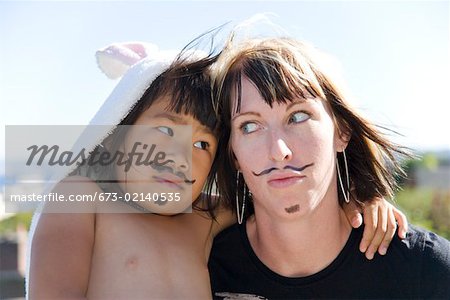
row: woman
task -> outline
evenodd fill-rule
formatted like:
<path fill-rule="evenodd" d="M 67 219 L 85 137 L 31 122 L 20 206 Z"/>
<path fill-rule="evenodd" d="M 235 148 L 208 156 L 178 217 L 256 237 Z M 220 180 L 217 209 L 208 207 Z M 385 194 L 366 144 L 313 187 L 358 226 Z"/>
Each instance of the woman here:
<path fill-rule="evenodd" d="M 397 157 L 407 154 L 403 149 L 392 143 L 370 123 L 357 114 L 348 104 L 344 95 L 326 69 L 324 56 L 306 44 L 287 38 L 249 40 L 234 46 L 231 41 L 219 58 L 215 80 L 218 101 L 217 110 L 223 118 L 222 146 L 228 149 L 219 160 L 222 164 L 219 171 L 219 190 L 228 204 L 236 209 L 239 223 L 245 220 L 241 226 L 235 225 L 217 237 L 212 250 L 209 266 L 214 296 L 231 297 L 236 294 L 266 298 L 399 298 L 450 297 L 450 242 L 422 229 L 412 228 L 405 240 L 395 239 L 385 257 L 369 262 L 356 250 L 362 233 L 361 229 L 352 229 L 346 220 L 341 207 L 342 203 L 354 198 L 364 202 L 375 197 L 391 197 L 396 187 L 395 178 L 402 171 Z M 381 247 L 380 254 L 386 254 L 386 247 Z"/>

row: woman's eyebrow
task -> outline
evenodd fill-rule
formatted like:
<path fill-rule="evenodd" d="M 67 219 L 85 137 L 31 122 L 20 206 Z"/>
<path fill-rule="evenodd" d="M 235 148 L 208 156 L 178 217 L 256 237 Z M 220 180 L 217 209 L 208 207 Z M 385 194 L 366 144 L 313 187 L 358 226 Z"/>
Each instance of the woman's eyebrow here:
<path fill-rule="evenodd" d="M 308 99 L 303 99 L 305 100 L 299 101 L 291 102 L 287 105 L 286 110 L 287 111 L 293 107 L 297 105 L 308 105 L 309 103 Z"/>
<path fill-rule="evenodd" d="M 233 116 L 231 120 L 232 121 L 234 121 L 236 118 L 247 115 L 253 115 L 259 117 L 261 117 L 260 113 L 249 111 L 250 112 L 239 113 Z M 286 111 L 287 111 L 293 107 L 293 106 L 298 105 L 302 105 L 307 104 L 309 103 L 305 100 L 306 101 L 298 101 L 289 103 L 286 107 Z"/>
<path fill-rule="evenodd" d="M 255 112 L 243 112 L 245 113 L 240 113 L 235 115 L 235 116 L 232 117 L 231 121 L 234 121 L 236 118 L 247 115 L 253 115 L 258 117 L 262 117 L 261 116 L 259 113 Z"/>

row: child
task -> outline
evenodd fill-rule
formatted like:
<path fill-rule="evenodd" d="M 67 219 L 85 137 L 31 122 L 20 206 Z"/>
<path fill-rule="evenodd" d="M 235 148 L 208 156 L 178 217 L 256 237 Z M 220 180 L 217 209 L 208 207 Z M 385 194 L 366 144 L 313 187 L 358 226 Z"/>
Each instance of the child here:
<path fill-rule="evenodd" d="M 116 201 L 108 205 L 120 213 L 103 213 L 103 203 L 90 213 L 54 214 L 42 214 L 37 223 L 32 246 L 29 279 L 29 294 L 30 298 L 55 299 L 67 298 L 170 299 L 176 298 L 193 299 L 206 299 L 211 297 L 207 264 L 213 238 L 220 230 L 234 222 L 232 213 L 225 209 L 221 209 L 208 197 L 202 197 L 201 192 L 206 181 L 207 195 L 211 195 L 212 183 L 215 177 L 215 156 L 217 148 L 216 134 L 218 122 L 213 112 L 208 71 L 214 59 L 209 57 L 193 61 L 179 57 L 173 62 L 161 56 L 156 49 L 152 49 L 149 57 L 137 62 L 126 73 L 94 119 L 94 124 L 148 125 L 153 131 L 151 136 L 160 135 L 162 141 L 168 139 L 173 144 L 177 138 L 177 125 L 192 125 L 192 140 L 188 142 L 189 150 L 180 143 L 179 148 L 169 147 L 164 149 L 182 149 L 192 151 L 192 161 L 185 159 L 188 155 L 168 153 L 167 169 L 151 165 L 146 168 L 152 175 L 159 174 L 154 186 L 162 189 L 184 187 L 190 184 L 195 210 L 191 213 L 176 213 L 159 209 L 165 206 L 155 201 L 138 202 L 134 205 L 127 205 L 134 202 Z M 88 167 L 80 167 L 75 175 L 69 177 L 56 186 L 55 191 L 62 194 L 81 194 L 116 193 L 116 197 L 136 191 L 139 187 L 135 185 L 140 176 L 147 176 L 141 167 L 133 166 L 128 170 L 118 164 L 113 171 L 115 183 L 107 185 L 97 178 L 105 170 L 93 171 Z M 119 149 L 126 154 L 129 134 L 125 132 L 123 140 L 110 138 L 109 132 L 117 126 L 113 126 L 98 135 L 97 141 L 85 150 Z M 131 51 L 138 60 L 145 56 L 145 49 L 138 44 L 128 44 L 119 47 L 122 53 Z M 374 201 L 374 205 L 367 208 L 366 215 L 395 209 L 381 201 Z M 376 250 L 387 230 L 379 230 L 380 234 L 368 234 L 369 239 L 374 238 Z M 181 171 L 187 178 L 180 183 L 178 176 Z M 159 214 L 135 213 L 140 211 L 151 211 Z M 347 210 L 349 216 L 355 217 L 353 210 Z M 366 218 L 375 225 L 378 219 Z M 176 208 L 175 212 L 183 212 L 183 208 Z"/>

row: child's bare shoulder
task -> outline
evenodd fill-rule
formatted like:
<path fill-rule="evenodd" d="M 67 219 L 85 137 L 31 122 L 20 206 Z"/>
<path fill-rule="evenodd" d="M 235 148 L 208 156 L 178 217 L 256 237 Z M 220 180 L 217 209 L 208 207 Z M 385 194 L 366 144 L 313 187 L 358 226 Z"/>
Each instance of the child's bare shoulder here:
<path fill-rule="evenodd" d="M 39 216 L 32 241 L 33 249 L 31 254 L 30 275 L 30 296 L 38 298 L 60 298 L 65 296 L 76 297 L 83 297 L 88 285 L 89 273 L 91 262 L 91 256 L 94 243 L 95 231 L 95 212 L 75 213 L 70 212 L 72 207 L 70 202 L 60 204 L 48 203 L 48 207 Z M 97 191 L 99 187 L 92 181 L 85 177 L 75 176 L 64 179 L 53 188 L 52 193 L 57 193 L 66 196 L 82 193 L 86 194 Z"/>
<path fill-rule="evenodd" d="M 69 176 L 60 181 L 55 187 L 54 191 L 71 193 L 69 192 L 78 192 L 82 191 L 85 193 L 93 193 L 101 191 L 101 189 L 96 182 L 91 179 L 87 177 L 81 176 L 75 175 L 77 176 Z"/>
<path fill-rule="evenodd" d="M 88 224 L 85 221 L 93 218 L 94 210 L 90 211 L 91 214 L 85 212 L 83 213 L 74 213 L 76 210 L 74 208 L 77 203 L 68 198 L 72 196 L 95 193 L 101 190 L 97 184 L 89 178 L 81 176 L 70 176 L 62 180 L 52 189 L 52 193 L 64 196 L 65 201 L 60 201 L 63 203 L 59 206 L 55 206 L 55 203 L 46 203 L 43 212 L 39 218 L 37 234 L 42 229 L 55 231 L 55 233 L 59 233 L 55 228 L 60 228 L 61 224 L 57 227 L 53 226 L 63 222 L 64 227 L 75 229 L 81 227 L 75 225 Z M 64 222 L 64 220 L 70 220 L 73 222 Z M 77 223 L 73 221 L 78 220 Z"/>

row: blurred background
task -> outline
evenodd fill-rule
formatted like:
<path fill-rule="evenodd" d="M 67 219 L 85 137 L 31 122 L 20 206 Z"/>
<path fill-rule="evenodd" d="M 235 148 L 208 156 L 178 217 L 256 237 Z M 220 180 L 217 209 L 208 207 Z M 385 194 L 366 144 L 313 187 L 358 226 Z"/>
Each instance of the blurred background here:
<path fill-rule="evenodd" d="M 218 39 L 223 38 L 232 26 L 256 14 L 267 13 L 272 21 L 282 27 L 291 36 L 308 41 L 335 57 L 340 62 L 343 74 L 356 105 L 363 113 L 379 124 L 393 129 L 402 134 L 391 136 L 394 140 L 413 149 L 420 159 L 403 161 L 409 177 L 400 181 L 402 187 L 393 200 L 407 215 L 410 222 L 434 231 L 450 240 L 450 136 L 447 131 L 450 127 L 449 108 L 450 93 L 447 87 L 450 80 L 450 7 L 448 1 L 192 1 L 137 1 L 133 2 L 105 1 L 40 2 L 36 1 L 1 1 L 0 6 L 0 119 L 3 126 L 0 132 L 0 179 L 3 188 L 0 194 L 0 298 L 23 298 L 23 281 L 28 230 L 31 218 L 31 213 L 7 214 L 4 208 L 4 186 L 18 179 L 5 175 L 5 137 L 6 125 L 82 125 L 88 123 L 117 82 L 106 78 L 97 67 L 94 55 L 95 51 L 114 42 L 143 41 L 155 43 L 162 49 L 180 49 L 202 33 L 231 21 L 218 35 Z"/>

